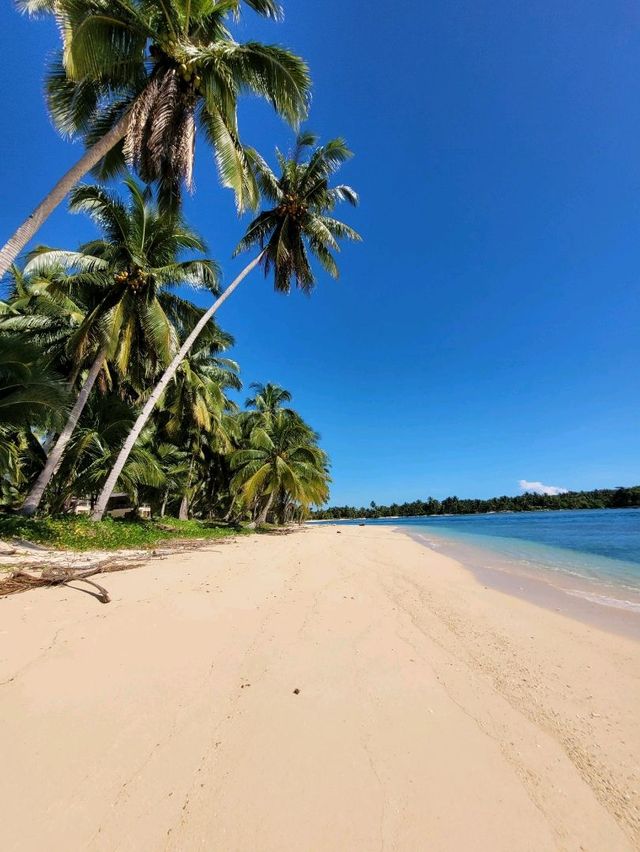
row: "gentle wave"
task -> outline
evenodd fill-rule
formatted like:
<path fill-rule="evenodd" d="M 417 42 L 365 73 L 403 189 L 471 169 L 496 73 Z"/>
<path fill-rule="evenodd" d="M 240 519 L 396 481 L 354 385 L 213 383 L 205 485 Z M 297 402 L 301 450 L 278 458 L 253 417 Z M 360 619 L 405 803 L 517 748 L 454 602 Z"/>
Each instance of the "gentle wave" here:
<path fill-rule="evenodd" d="M 564 589 L 563 591 L 572 596 L 581 598 L 596 604 L 640 613 L 640 602 L 636 602 L 595 593 L 582 590 L 572 589 Z"/>
<path fill-rule="evenodd" d="M 367 525 L 389 525 L 408 533 L 431 548 L 451 556 L 474 570 L 491 569 L 502 573 L 544 582 L 561 592 L 603 606 L 640 613 L 640 508 L 614 510 L 576 510 L 556 512 L 532 512 L 480 515 L 438 516 L 366 520 Z M 340 521 L 348 525 L 363 521 Z"/>
<path fill-rule="evenodd" d="M 446 553 L 471 568 L 488 569 L 507 575 L 546 582 L 561 592 L 599 606 L 640 613 L 640 565 L 587 551 L 582 552 L 528 538 L 515 538 L 517 522 L 511 524 L 512 537 L 478 534 L 477 527 L 471 532 L 472 523 L 467 523 L 465 530 L 439 523 L 436 533 L 435 524 L 414 522 L 396 525 L 398 529 L 404 529 L 431 549 Z M 580 518 L 578 522 L 585 530 L 588 519 Z M 526 532 L 531 536 L 531 519 Z M 618 531 L 610 530 L 613 538 Z M 600 546 L 605 537 L 601 533 Z M 482 520 L 478 519 L 477 526 L 482 525 Z M 633 515 L 627 515 L 625 520 L 631 519 Z M 600 528 L 604 522 L 599 518 Z M 545 518 L 546 525 L 551 522 Z"/>

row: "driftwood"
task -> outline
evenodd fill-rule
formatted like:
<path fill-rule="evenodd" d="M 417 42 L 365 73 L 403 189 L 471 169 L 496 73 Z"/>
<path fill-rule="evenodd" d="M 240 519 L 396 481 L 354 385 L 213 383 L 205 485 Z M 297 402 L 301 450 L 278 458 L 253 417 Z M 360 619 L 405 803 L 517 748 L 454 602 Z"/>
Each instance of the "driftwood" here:
<path fill-rule="evenodd" d="M 295 534 L 301 531 L 299 527 L 286 527 L 267 529 L 258 529 L 259 534 L 263 535 L 282 536 L 290 535 Z"/>
<path fill-rule="evenodd" d="M 101 572 L 100 568 L 79 572 L 62 568 L 53 567 L 43 570 L 39 577 L 22 570 L 17 570 L 6 580 L 0 583 L 0 597 L 39 587 L 63 585 L 67 585 L 71 582 L 82 582 L 95 588 L 98 593 L 91 593 L 102 603 L 110 603 L 110 598 L 106 589 L 88 578 Z"/>
<path fill-rule="evenodd" d="M 69 567 L 52 566 L 44 562 L 31 562 L 27 567 L 39 574 L 30 573 L 21 569 L 16 570 L 4 579 L 0 576 L 0 598 L 41 587 L 65 585 L 78 581 L 94 587 L 97 592 L 91 592 L 87 589 L 77 589 L 87 592 L 103 603 L 110 603 L 110 597 L 106 589 L 88 578 L 95 575 L 129 570 L 139 567 L 148 560 L 143 559 L 136 561 L 125 561 L 106 563 L 84 570 L 77 571 Z M 167 556 L 176 550 L 197 550 L 203 547 L 210 547 L 213 542 L 218 546 L 230 544 L 236 539 L 231 536 L 223 539 L 172 539 L 161 542 L 162 546 L 149 552 L 148 557 L 160 557 Z M 281 534 L 288 534 L 284 530 Z"/>
<path fill-rule="evenodd" d="M 81 571 L 53 566 L 45 567 L 39 575 L 35 575 L 22 570 L 15 570 L 8 579 L 0 581 L 0 597 L 17 593 L 40 587 L 64 585 L 68 586 L 73 582 L 81 582 L 94 588 L 97 592 L 91 592 L 86 589 L 82 589 L 96 598 L 102 603 L 110 603 L 110 597 L 108 591 L 102 586 L 88 578 L 101 573 L 110 573 L 129 569 L 135 567 L 135 563 L 120 563 L 106 566 L 101 566 Z"/>

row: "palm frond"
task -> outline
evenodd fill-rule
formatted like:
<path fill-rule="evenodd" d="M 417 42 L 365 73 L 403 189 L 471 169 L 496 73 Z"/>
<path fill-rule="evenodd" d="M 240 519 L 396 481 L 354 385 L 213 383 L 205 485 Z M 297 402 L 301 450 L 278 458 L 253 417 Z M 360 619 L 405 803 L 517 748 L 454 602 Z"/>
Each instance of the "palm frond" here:
<path fill-rule="evenodd" d="M 315 283 L 315 276 L 308 257 L 310 252 L 332 277 L 339 277 L 337 263 L 331 253 L 339 251 L 339 239 L 361 240 L 360 236 L 353 228 L 328 215 L 341 200 L 355 205 L 358 199 L 353 189 L 343 184 L 330 188 L 328 179 L 352 154 L 342 138 L 332 139 L 323 146 L 317 146 L 317 136 L 306 131 L 298 135 L 292 158 L 288 159 L 276 149 L 281 174 L 277 177 L 257 152 L 250 151 L 249 160 L 257 181 L 265 196 L 277 205 L 271 209 L 262 211 L 250 224 L 235 250 L 235 255 L 257 245 L 264 253 L 261 261 L 266 275 L 273 271 L 275 290 L 288 294 L 292 285 L 307 293 L 311 292 Z"/>
<path fill-rule="evenodd" d="M 244 150 L 235 134 L 234 128 L 230 127 L 216 104 L 208 102 L 206 111 L 201 112 L 204 132 L 214 151 L 221 182 L 224 186 L 233 190 L 235 194 L 238 211 L 242 213 L 247 207 L 254 208 L 258 200 L 258 194 L 254 178 L 249 166 Z"/>
<path fill-rule="evenodd" d="M 275 109 L 295 127 L 306 117 L 309 103 L 310 76 L 307 64 L 290 51 L 276 45 L 267 45 L 256 42 L 249 42 L 242 44 L 228 41 L 217 44 L 201 53 L 201 61 L 205 71 L 212 66 L 224 64 L 229 71 L 238 92 L 248 91 L 263 97 L 271 103 Z"/>
<path fill-rule="evenodd" d="M 45 246 L 40 246 L 30 252 L 28 261 L 25 267 L 25 273 L 31 275 L 42 274 L 59 269 L 70 270 L 74 269 L 91 273 L 107 269 L 107 263 L 102 259 L 76 251 L 58 250 L 49 248 Z"/>

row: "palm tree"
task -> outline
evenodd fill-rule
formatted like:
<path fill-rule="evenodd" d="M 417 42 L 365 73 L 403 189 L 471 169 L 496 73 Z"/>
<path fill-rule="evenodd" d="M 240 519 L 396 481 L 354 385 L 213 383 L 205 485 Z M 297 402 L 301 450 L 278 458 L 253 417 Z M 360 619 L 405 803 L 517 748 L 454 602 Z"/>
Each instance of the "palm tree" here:
<path fill-rule="evenodd" d="M 254 391 L 254 395 L 245 401 L 245 406 L 251 410 L 248 414 L 252 421 L 260 420 L 261 424 L 268 428 L 272 419 L 279 410 L 285 410 L 293 414 L 293 409 L 283 408 L 283 403 L 290 402 L 292 398 L 291 393 L 278 385 L 272 383 L 262 384 L 254 381 L 249 387 Z"/>
<path fill-rule="evenodd" d="M 190 186 L 197 125 L 213 149 L 223 184 L 234 189 L 239 209 L 257 202 L 257 194 L 238 131 L 236 111 L 238 97 L 246 91 L 267 99 L 286 120 L 296 125 L 306 114 L 310 81 L 306 63 L 284 48 L 253 42 L 238 44 L 226 28 L 229 17 L 239 15 L 241 0 L 209 0 L 197 3 L 190 0 L 126 0 L 21 0 L 22 7 L 33 13 L 53 13 L 63 37 L 63 45 L 49 69 L 47 85 L 49 110 L 56 126 L 64 133 L 83 136 L 88 151 L 59 181 L 0 251 L 0 278 L 59 203 L 88 171 L 99 166 L 102 177 L 122 167 L 122 154 L 146 182 L 159 180 L 167 204 L 176 203 L 182 180 Z M 254 10 L 267 18 L 278 19 L 282 10 L 274 0 L 244 0 Z"/>
<path fill-rule="evenodd" d="M 263 501 L 256 523 L 264 524 L 275 500 L 281 495 L 285 504 L 290 499 L 305 508 L 312 504 L 322 505 L 328 497 L 328 478 L 326 470 L 326 455 L 315 445 L 313 434 L 300 418 L 285 411 L 279 411 L 274 416 L 269 430 L 259 426 L 253 429 L 249 437 L 249 448 L 237 450 L 232 456 L 231 466 L 235 473 L 231 483 L 232 491 L 241 494 L 247 504 Z"/>
<path fill-rule="evenodd" d="M 0 471 L 2 475 L 9 472 L 15 479 L 19 470 L 19 444 L 23 442 L 22 432 L 34 428 L 43 428 L 56 421 L 66 408 L 68 399 L 67 390 L 62 379 L 50 366 L 36 346 L 25 341 L 2 337 L 0 341 Z"/>
<path fill-rule="evenodd" d="M 232 407 L 224 392 L 230 389 L 238 390 L 242 387 L 238 374 L 239 368 L 236 362 L 219 356 L 219 352 L 231 345 L 233 339 L 216 327 L 211 339 L 205 340 L 185 356 L 176 373 L 175 380 L 167 391 L 162 410 L 162 428 L 170 439 L 177 439 L 187 430 L 211 434 L 216 431 L 217 420 Z"/>
<path fill-rule="evenodd" d="M 189 457 L 189 470 L 182 489 L 179 518 L 186 519 L 198 486 L 206 476 L 197 476 L 197 469 L 203 465 L 211 451 L 229 452 L 232 447 L 227 429 L 227 415 L 234 407 L 224 392 L 230 389 L 239 390 L 241 386 L 236 362 L 219 356 L 219 352 L 232 344 L 232 338 L 215 327 L 211 333 L 199 341 L 200 345 L 190 351 L 179 366 L 175 378 L 165 395 L 162 408 L 157 417 L 160 434 L 184 449 Z"/>
<path fill-rule="evenodd" d="M 0 333 L 20 341 L 26 337 L 35 342 L 54 368 L 68 379 L 70 389 L 74 386 L 79 366 L 74 354 L 67 352 L 67 343 L 84 319 L 87 312 L 88 302 L 91 298 L 90 288 L 76 284 L 71 292 L 69 278 L 61 268 L 51 268 L 40 274 L 29 275 L 14 265 L 11 269 L 10 287 L 4 311 L 0 317 Z"/>
<path fill-rule="evenodd" d="M 342 222 L 328 215 L 342 200 L 357 205 L 357 195 L 351 187 L 344 185 L 329 187 L 330 178 L 352 155 L 343 139 L 338 138 L 316 148 L 317 138 L 308 132 L 298 137 L 294 157 L 288 160 L 277 151 L 281 172 L 278 178 L 256 151 L 250 152 L 253 168 L 263 196 L 274 203 L 274 207 L 261 213 L 250 225 L 235 253 L 258 245 L 259 252 L 204 314 L 187 337 L 147 401 L 124 445 L 92 514 L 93 520 L 101 520 L 109 498 L 130 452 L 164 390 L 173 377 L 179 365 L 207 323 L 253 269 L 262 264 L 266 274 L 273 270 L 276 291 L 289 292 L 292 282 L 305 292 L 311 292 L 316 281 L 308 257 L 309 250 L 331 276 L 338 277 L 338 267 L 331 252 L 339 250 L 338 239 L 360 240 L 358 233 Z M 310 156 L 303 161 L 303 154 L 308 151 Z"/>
<path fill-rule="evenodd" d="M 261 430 L 273 437 L 275 422 L 285 417 L 291 433 L 295 433 L 297 443 L 301 446 L 314 448 L 318 471 L 324 469 L 325 481 L 329 481 L 327 457 L 318 448 L 319 437 L 293 408 L 283 407 L 283 403 L 291 400 L 291 393 L 279 386 L 269 383 L 265 385 L 254 383 L 255 396 L 245 401 L 249 410 L 239 414 L 243 437 L 239 449 L 252 449 L 252 439 L 257 430 Z M 308 507 L 301 504 L 285 490 L 282 486 L 269 498 L 266 512 L 271 511 L 283 524 L 297 510 L 304 513 Z M 258 484 L 252 494 L 249 503 L 255 513 L 262 505 L 261 517 L 265 514 L 264 491 Z M 242 492 L 236 488 L 234 492 L 242 497 Z M 232 455 L 231 461 L 232 465 L 236 455 Z"/>
<path fill-rule="evenodd" d="M 214 261 L 203 259 L 180 260 L 183 250 L 205 251 L 205 247 L 200 238 L 187 227 L 179 213 L 162 213 L 132 178 L 125 181 L 129 194 L 128 204 L 98 186 L 80 186 L 72 192 L 70 211 L 87 213 L 102 231 L 102 236 L 80 247 L 79 251 L 66 251 L 44 248 L 35 251 L 26 268 L 27 273 L 37 274 L 62 268 L 71 271 L 66 283 L 68 289 L 83 288 L 88 301 L 86 314 L 67 342 L 67 353 L 79 364 L 87 364 L 88 371 L 66 424 L 22 508 L 23 514 L 32 515 L 37 511 L 47 486 L 56 471 L 98 376 L 111 364 L 137 386 L 147 384 L 173 357 L 179 342 L 175 321 L 184 310 L 184 302 L 170 292 L 171 288 L 184 284 L 217 290 L 217 269 Z M 189 316 L 200 313 L 192 306 L 188 307 Z"/>
<path fill-rule="evenodd" d="M 52 369 L 36 346 L 31 343 L 0 336 L 0 427 L 41 427 L 57 413 L 67 405 L 67 390 L 61 377 Z"/>
<path fill-rule="evenodd" d="M 123 398 L 119 389 L 102 394 L 92 394 L 83 412 L 79 422 L 67 446 L 55 478 L 49 487 L 47 495 L 48 506 L 53 513 L 63 511 L 72 497 L 96 496 L 105 481 L 121 442 L 128 432 L 135 417 L 135 409 L 129 401 Z M 155 451 L 156 432 L 152 425 L 144 434 L 129 458 L 120 480 L 120 486 L 137 505 L 140 486 L 157 490 L 164 487 L 166 479 L 164 470 L 160 459 Z"/>
<path fill-rule="evenodd" d="M 188 475 L 190 466 L 189 461 L 189 454 L 175 444 L 167 442 L 162 442 L 155 445 L 155 453 L 165 478 L 161 496 L 159 502 L 161 519 L 165 516 L 169 501 L 174 494 L 178 493 L 182 494 L 184 489 L 184 480 Z"/>

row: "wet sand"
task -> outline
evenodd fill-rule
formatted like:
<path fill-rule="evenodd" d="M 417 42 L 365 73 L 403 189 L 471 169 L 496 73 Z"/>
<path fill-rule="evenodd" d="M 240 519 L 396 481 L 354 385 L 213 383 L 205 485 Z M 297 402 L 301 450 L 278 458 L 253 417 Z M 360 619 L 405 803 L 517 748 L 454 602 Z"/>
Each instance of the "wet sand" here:
<path fill-rule="evenodd" d="M 401 534 L 409 534 L 418 542 L 457 561 L 472 572 L 481 584 L 520 598 L 552 611 L 564 614 L 590 625 L 640 641 L 640 597 L 637 591 L 591 582 L 548 570 L 542 566 L 537 570 L 531 567 L 525 568 L 505 555 L 474 545 L 470 545 L 443 537 L 416 533 L 398 526 L 397 531 Z"/>

